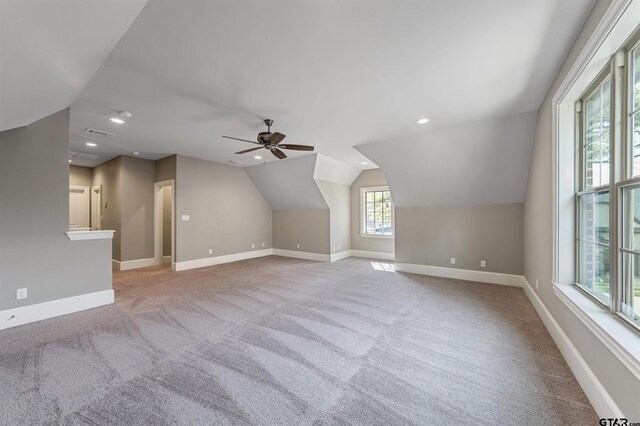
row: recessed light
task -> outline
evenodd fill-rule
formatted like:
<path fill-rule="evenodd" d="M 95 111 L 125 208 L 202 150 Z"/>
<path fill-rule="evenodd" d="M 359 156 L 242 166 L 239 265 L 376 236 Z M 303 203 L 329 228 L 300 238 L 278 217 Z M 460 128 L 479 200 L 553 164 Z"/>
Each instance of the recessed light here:
<path fill-rule="evenodd" d="M 367 165 L 370 163 L 366 162 L 362 162 L 361 165 Z"/>
<path fill-rule="evenodd" d="M 112 117 L 111 116 L 110 121 L 117 124 L 123 124 L 126 122 L 122 119 L 117 117 Z"/>
<path fill-rule="evenodd" d="M 132 152 L 132 154 L 137 156 L 140 155 L 140 152 Z"/>
<path fill-rule="evenodd" d="M 258 160 L 261 159 L 262 159 L 262 157 L 258 155 L 254 156 L 254 158 Z"/>
<path fill-rule="evenodd" d="M 431 120 L 427 118 L 422 118 L 417 121 L 418 124 L 425 124 L 429 122 Z"/>
<path fill-rule="evenodd" d="M 84 144 L 90 147 L 97 147 L 97 144 L 92 142 L 87 142 Z"/>
<path fill-rule="evenodd" d="M 71 159 L 67 160 L 70 162 L 68 163 L 72 163 L 72 160 Z"/>
<path fill-rule="evenodd" d="M 130 118 L 132 117 L 132 113 L 126 111 L 122 111 L 118 114 L 123 118 Z"/>

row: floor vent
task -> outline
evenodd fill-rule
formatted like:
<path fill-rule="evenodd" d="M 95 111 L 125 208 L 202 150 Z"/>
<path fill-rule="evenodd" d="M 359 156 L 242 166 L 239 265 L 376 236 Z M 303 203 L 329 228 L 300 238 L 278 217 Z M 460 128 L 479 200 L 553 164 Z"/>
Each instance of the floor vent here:
<path fill-rule="evenodd" d="M 105 136 L 110 137 L 114 137 L 117 136 L 113 133 L 99 130 L 90 128 L 88 128 L 84 131 L 87 133 L 94 135 Z"/>
<path fill-rule="evenodd" d="M 93 154 L 80 153 L 78 152 L 70 151 L 69 155 L 69 159 L 72 160 L 80 160 L 91 161 L 95 160 L 99 157 L 98 156 Z"/>

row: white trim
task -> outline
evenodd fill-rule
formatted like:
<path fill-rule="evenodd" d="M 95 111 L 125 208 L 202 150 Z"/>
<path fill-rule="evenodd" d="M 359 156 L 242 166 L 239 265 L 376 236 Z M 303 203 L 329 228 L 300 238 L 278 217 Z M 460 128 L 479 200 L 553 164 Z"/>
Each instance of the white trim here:
<path fill-rule="evenodd" d="M 560 282 L 560 265 L 559 260 L 561 251 L 560 246 L 560 182 L 559 178 L 560 174 L 560 127 L 558 121 L 559 110 L 564 99 L 587 66 L 598 49 L 629 6 L 635 0 L 612 0 L 611 4 L 596 27 L 552 98 L 552 209 L 553 234 L 552 251 L 552 278 L 554 282 Z"/>
<path fill-rule="evenodd" d="M 175 252 L 175 207 L 176 201 L 175 180 L 171 179 L 154 183 L 154 257 L 156 260 L 156 264 L 164 264 L 171 263 L 172 267 L 172 270 L 176 271 L 173 259 L 173 255 Z M 167 186 L 171 188 L 171 260 L 167 263 L 162 255 L 163 228 L 162 219 L 163 210 L 162 199 L 159 194 L 162 189 Z"/>
<path fill-rule="evenodd" d="M 395 253 L 381 252 L 368 251 L 360 250 L 351 250 L 351 256 L 354 257 L 372 259 L 384 260 L 395 261 Z"/>
<path fill-rule="evenodd" d="M 456 279 L 485 283 L 495 284 L 519 287 L 523 287 L 525 278 L 521 275 L 515 275 L 482 271 L 450 268 L 425 265 L 401 263 L 395 263 L 395 270 L 399 272 L 405 272 L 417 274 Z"/>
<path fill-rule="evenodd" d="M 167 255 L 169 256 L 163 256 L 162 260 L 162 264 L 171 264 L 172 262 L 172 255 Z"/>
<path fill-rule="evenodd" d="M 584 360 L 569 338 L 558 324 L 525 278 L 523 276 L 523 284 L 524 290 L 529 299 L 564 358 L 586 395 L 599 417 L 604 418 L 622 418 L 624 416 L 620 409 L 590 368 L 586 361 Z"/>
<path fill-rule="evenodd" d="M 66 298 L 9 309 L 0 312 L 0 330 L 47 319 L 105 305 L 114 303 L 114 291 L 111 289 L 100 291 Z"/>
<path fill-rule="evenodd" d="M 271 249 L 262 249 L 264 250 L 259 250 L 232 254 L 212 257 L 180 262 L 176 262 L 174 270 L 177 271 L 181 271 L 205 267 L 211 266 L 243 260 L 273 255 L 275 250 Z"/>
<path fill-rule="evenodd" d="M 104 239 L 112 239 L 115 232 L 114 230 L 97 230 L 93 231 L 89 230 L 71 230 L 65 233 L 70 240 L 74 241 L 81 240 Z"/>
<path fill-rule="evenodd" d="M 158 261 L 154 258 L 150 258 L 146 259 L 139 259 L 127 261 L 122 261 L 112 260 L 112 265 L 113 269 L 121 271 L 129 270 L 133 269 L 144 268 L 153 266 L 157 266 L 159 265 Z"/>
<path fill-rule="evenodd" d="M 330 257 L 330 262 L 334 262 L 345 259 L 352 256 L 351 250 L 346 250 L 341 252 L 332 254 Z"/>
<path fill-rule="evenodd" d="M 555 294 L 580 320 L 618 359 L 639 381 L 640 379 L 640 339 L 638 335 L 608 310 L 601 307 L 573 286 L 563 286 L 553 283 L 553 289 Z"/>
<path fill-rule="evenodd" d="M 365 192 L 378 191 L 391 191 L 388 185 L 379 186 L 360 187 L 360 215 L 359 222 L 360 236 L 364 238 L 370 238 L 393 239 L 395 238 L 395 207 L 392 196 L 391 198 L 392 212 L 391 210 L 392 217 L 391 226 L 392 230 L 392 234 L 372 234 L 366 233 L 365 206 L 366 202 L 365 197 Z"/>
<path fill-rule="evenodd" d="M 279 256 L 295 258 L 315 261 L 326 262 L 331 262 L 331 255 L 327 254 L 323 254 L 307 252 L 289 250 L 279 249 L 273 249 L 273 254 Z"/>

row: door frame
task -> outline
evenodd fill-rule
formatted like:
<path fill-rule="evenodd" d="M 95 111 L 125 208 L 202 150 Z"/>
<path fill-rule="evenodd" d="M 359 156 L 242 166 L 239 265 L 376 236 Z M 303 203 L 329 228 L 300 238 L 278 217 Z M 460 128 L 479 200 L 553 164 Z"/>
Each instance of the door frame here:
<path fill-rule="evenodd" d="M 102 228 L 103 215 L 102 206 L 102 185 L 93 185 L 90 189 L 90 224 L 91 230 L 101 230 Z M 99 217 L 97 227 L 94 223 L 94 210 L 95 206 L 93 196 L 94 198 L 94 191 L 99 190 L 99 202 L 97 207 L 98 211 L 98 215 Z"/>
<path fill-rule="evenodd" d="M 162 243 L 163 239 L 163 227 L 162 212 L 163 208 L 162 203 L 163 198 L 160 194 L 164 187 L 171 187 L 171 267 L 175 272 L 175 181 L 172 179 L 154 183 L 154 256 L 156 265 L 163 265 L 163 259 Z"/>

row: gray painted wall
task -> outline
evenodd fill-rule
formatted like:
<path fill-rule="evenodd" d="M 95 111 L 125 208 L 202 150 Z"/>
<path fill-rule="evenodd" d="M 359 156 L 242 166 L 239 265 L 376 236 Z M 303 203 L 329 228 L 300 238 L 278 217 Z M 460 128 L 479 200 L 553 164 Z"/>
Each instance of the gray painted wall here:
<path fill-rule="evenodd" d="M 382 169 L 372 169 L 363 171 L 356 179 L 351 186 L 350 193 L 351 204 L 350 213 L 351 218 L 350 222 L 351 242 L 351 246 L 353 250 L 358 250 L 389 253 L 395 252 L 395 242 L 393 238 L 384 238 L 362 237 L 360 232 L 361 222 L 360 189 L 366 187 L 387 186 L 387 181 Z"/>
<path fill-rule="evenodd" d="M 121 218 L 121 165 L 121 157 L 118 157 L 95 168 L 93 175 L 93 185 L 102 185 L 102 230 L 115 230 L 112 248 L 112 259 L 121 260 L 121 239 L 122 235 Z"/>
<path fill-rule="evenodd" d="M 346 185 L 320 180 L 315 180 L 330 209 L 330 245 L 332 253 L 338 253 L 351 249 L 350 214 L 350 187 Z"/>
<path fill-rule="evenodd" d="M 156 168 L 154 161 L 145 159 L 122 156 L 120 164 L 121 170 L 120 190 L 121 198 L 120 202 L 121 216 L 121 261 L 154 258 L 154 185 Z"/>
<path fill-rule="evenodd" d="M 70 241 L 65 234 L 68 230 L 69 208 L 68 188 L 69 184 L 69 110 L 65 109 L 27 126 L 0 133 L 0 310 L 12 308 L 111 289 L 111 240 Z M 28 287 L 28 299 L 16 300 L 16 289 Z M 8 320 L 0 317 L 0 321 Z"/>
<path fill-rule="evenodd" d="M 177 155 L 172 155 L 156 161 L 156 170 L 155 181 L 157 182 L 174 179 L 176 178 L 176 167 Z"/>
<path fill-rule="evenodd" d="M 626 416 L 637 421 L 640 417 L 640 404 L 638 404 L 640 392 L 640 381 L 631 374 L 617 359 L 554 294 L 550 283 L 552 279 L 552 166 L 552 98 L 609 6 L 610 0 L 601 0 L 596 3 L 545 98 L 538 113 L 533 154 L 528 183 L 524 214 L 524 274 L 546 307 L 578 350 L 596 376 Z M 535 290 L 535 280 L 539 280 L 539 289 Z"/>
<path fill-rule="evenodd" d="M 180 262 L 185 261 L 263 249 L 262 242 L 266 248 L 272 248 L 272 210 L 256 188 L 243 169 L 207 161 L 179 155 L 177 159 L 175 196 L 176 202 L 176 261 Z M 181 221 L 181 215 L 190 215 L 190 221 Z M 208 254 L 209 248 L 213 249 L 213 255 Z M 255 249 L 250 248 L 253 242 Z"/>
<path fill-rule="evenodd" d="M 330 254 L 330 211 L 327 209 L 315 209 L 311 210 L 273 210 L 273 234 L 274 248 L 279 249 L 298 251 L 323 254 Z M 300 247 L 296 247 L 299 243 Z"/>
<path fill-rule="evenodd" d="M 522 275 L 523 271 L 523 203 L 514 204 L 472 205 L 463 207 L 449 206 L 399 207 L 395 209 L 396 219 L 396 238 L 397 244 L 395 257 L 397 262 Z M 486 268 L 480 268 L 480 260 L 486 261 Z M 454 266 L 449 262 L 452 257 L 456 259 Z"/>
<path fill-rule="evenodd" d="M 93 169 L 87 167 L 83 167 L 70 165 L 69 168 L 69 186 L 78 186 L 91 187 L 93 184 Z"/>

